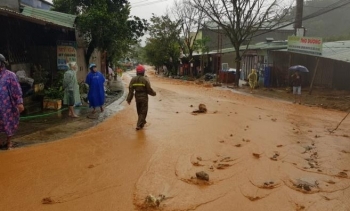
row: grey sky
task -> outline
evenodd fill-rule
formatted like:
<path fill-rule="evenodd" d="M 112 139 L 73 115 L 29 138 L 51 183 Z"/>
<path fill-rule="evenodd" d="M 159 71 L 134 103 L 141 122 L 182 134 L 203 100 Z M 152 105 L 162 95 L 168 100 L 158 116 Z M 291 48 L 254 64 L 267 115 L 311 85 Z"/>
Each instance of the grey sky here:
<path fill-rule="evenodd" d="M 157 15 L 161 15 L 165 14 L 166 11 L 168 7 L 169 7 L 173 4 L 173 0 L 129 0 L 130 3 L 132 8 L 131 9 L 131 15 L 140 17 L 141 18 L 149 20 L 153 13 Z M 47 1 L 52 3 L 52 0 L 45 0 Z"/>

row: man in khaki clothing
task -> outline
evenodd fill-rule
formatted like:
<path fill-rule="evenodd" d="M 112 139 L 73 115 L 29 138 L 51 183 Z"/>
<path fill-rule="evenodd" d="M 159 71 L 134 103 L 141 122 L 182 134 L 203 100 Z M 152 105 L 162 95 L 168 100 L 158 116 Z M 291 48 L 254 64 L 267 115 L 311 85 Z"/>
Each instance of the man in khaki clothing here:
<path fill-rule="evenodd" d="M 152 89 L 149 81 L 147 77 L 145 77 L 145 68 L 141 65 L 136 66 L 136 71 L 137 75 L 131 79 L 129 86 L 129 93 L 127 99 L 129 106 L 131 102 L 135 93 L 136 104 L 138 116 L 138 120 L 136 130 L 139 130 L 143 128 L 146 123 L 146 119 L 148 110 L 148 95 L 155 96 L 156 96 L 156 92 Z"/>

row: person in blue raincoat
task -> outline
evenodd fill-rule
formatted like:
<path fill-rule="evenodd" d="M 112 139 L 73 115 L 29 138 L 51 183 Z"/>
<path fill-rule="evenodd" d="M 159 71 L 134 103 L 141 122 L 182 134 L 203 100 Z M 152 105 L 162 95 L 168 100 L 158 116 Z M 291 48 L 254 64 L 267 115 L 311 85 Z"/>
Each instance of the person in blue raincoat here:
<path fill-rule="evenodd" d="M 86 78 L 86 82 L 85 83 L 89 85 L 88 99 L 90 108 L 93 108 L 92 113 L 96 113 L 95 112 L 96 107 L 100 107 L 101 112 L 103 112 L 104 111 L 103 106 L 105 102 L 105 96 L 104 85 L 105 79 L 103 75 L 103 74 L 98 71 L 97 70 L 96 64 L 90 64 L 89 69 L 91 70 L 90 71 Z"/>

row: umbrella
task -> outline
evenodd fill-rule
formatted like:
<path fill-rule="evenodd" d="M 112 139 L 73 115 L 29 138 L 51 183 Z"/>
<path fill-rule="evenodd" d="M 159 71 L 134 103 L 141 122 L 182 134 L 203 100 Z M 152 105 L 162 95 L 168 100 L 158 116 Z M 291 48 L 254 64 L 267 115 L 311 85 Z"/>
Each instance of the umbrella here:
<path fill-rule="evenodd" d="M 292 66 L 288 69 L 294 71 L 299 70 L 300 72 L 304 72 L 308 73 L 309 71 L 305 66 L 299 65 L 294 65 L 296 66 Z"/>

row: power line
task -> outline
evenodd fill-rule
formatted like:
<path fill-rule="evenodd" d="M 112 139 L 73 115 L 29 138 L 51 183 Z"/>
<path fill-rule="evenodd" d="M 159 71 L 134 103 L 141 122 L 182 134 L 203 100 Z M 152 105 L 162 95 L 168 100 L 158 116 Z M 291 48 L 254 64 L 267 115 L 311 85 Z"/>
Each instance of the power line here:
<path fill-rule="evenodd" d="M 332 4 L 333 6 L 338 4 L 344 2 L 344 4 L 337 6 L 336 6 L 332 8 L 326 7 L 329 8 L 328 10 L 322 9 L 316 12 L 302 18 L 303 21 L 313 18 L 314 18 L 327 13 L 344 6 L 350 4 L 350 1 L 346 0 L 340 0 L 339 2 Z M 295 21 L 292 22 L 273 29 L 268 30 L 267 32 L 263 32 L 259 34 L 252 36 L 255 37 L 274 31 L 275 31 L 282 28 L 289 26 L 295 23 Z"/>
<path fill-rule="evenodd" d="M 142 3 L 131 7 L 134 8 L 139 7 L 152 5 L 155 4 L 165 2 L 169 0 L 158 0 L 154 1 L 145 3 Z"/>
<path fill-rule="evenodd" d="M 350 4 L 350 1 L 348 0 L 341 0 L 328 6 L 325 8 L 329 8 L 327 9 L 322 9 L 315 12 L 302 18 L 303 21 L 320 16 L 327 13 L 349 4 Z M 271 29 L 270 29 L 264 32 L 262 32 L 258 34 L 253 35 L 252 38 L 257 37 L 264 34 L 275 31 L 294 24 L 295 23 L 294 19 L 288 19 L 290 20 L 286 20 L 290 23 Z M 232 44 L 231 42 L 227 42 L 222 45 L 228 45 Z M 288 21 L 293 21 L 291 22 Z M 339 5 L 340 4 L 342 5 Z"/>

